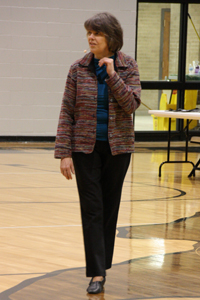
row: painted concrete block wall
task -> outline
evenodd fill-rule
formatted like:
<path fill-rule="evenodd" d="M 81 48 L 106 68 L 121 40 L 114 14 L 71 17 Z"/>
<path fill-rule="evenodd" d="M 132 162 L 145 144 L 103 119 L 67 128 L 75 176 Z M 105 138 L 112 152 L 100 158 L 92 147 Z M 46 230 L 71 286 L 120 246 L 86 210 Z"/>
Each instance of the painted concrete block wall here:
<path fill-rule="evenodd" d="M 162 9 L 170 9 L 170 28 L 169 51 L 169 75 L 176 75 L 178 71 L 179 35 L 180 29 L 180 4 L 164 3 L 139 3 L 138 17 L 139 21 L 138 23 L 137 58 L 141 79 L 142 80 L 159 80 L 160 57 L 161 37 L 161 21 Z M 193 60 L 200 61 L 200 52 L 199 41 L 194 29 L 189 19 L 188 20 L 187 50 L 186 71 L 187 75 L 189 70 L 189 65 Z M 152 109 L 159 109 L 160 94 L 157 90 L 142 90 L 142 101 Z M 200 35 L 200 4 L 189 4 L 189 12 L 195 25 L 197 31 Z M 135 115 L 146 115 L 147 109 L 142 104 L 137 111 Z"/>
<path fill-rule="evenodd" d="M 188 21 L 188 28 L 187 47 L 187 53 L 186 68 L 187 74 L 189 69 L 189 64 L 192 64 L 193 61 L 199 61 L 200 63 L 200 44 L 199 39 L 191 22 L 189 18 Z M 194 25 L 199 36 L 200 36 L 200 3 L 198 4 L 190 4 L 189 7 L 189 13 L 192 19 L 192 21 Z"/>
<path fill-rule="evenodd" d="M 170 4 L 164 3 L 140 3 L 139 6 L 138 16 L 139 20 L 138 27 L 138 35 L 137 56 L 137 60 L 140 72 L 141 80 L 159 80 L 159 70 L 160 48 L 161 22 L 161 10 L 165 8 L 170 8 Z M 159 95 L 157 90 L 142 90 L 141 97 L 142 97 L 142 101 L 152 109 L 158 109 L 158 99 Z M 147 115 L 147 110 L 145 106 L 141 105 L 137 111 L 135 115 Z"/>
<path fill-rule="evenodd" d="M 56 132 L 61 102 L 65 84 L 66 77 L 70 66 L 74 61 L 84 55 L 83 51 L 88 48 L 85 31 L 83 24 L 86 19 L 98 12 L 103 11 L 108 11 L 114 14 L 120 21 L 124 30 L 124 46 L 122 51 L 134 57 L 135 51 L 136 9 L 136 0 L 109 0 L 96 1 L 94 0 L 0 0 L 0 7 L 0 117 L 0 136 L 55 136 Z"/>

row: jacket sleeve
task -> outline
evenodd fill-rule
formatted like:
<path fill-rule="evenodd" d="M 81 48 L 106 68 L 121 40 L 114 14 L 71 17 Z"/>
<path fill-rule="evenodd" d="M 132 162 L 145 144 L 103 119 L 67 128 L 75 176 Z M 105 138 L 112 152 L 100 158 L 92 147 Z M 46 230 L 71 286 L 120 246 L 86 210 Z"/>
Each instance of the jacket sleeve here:
<path fill-rule="evenodd" d="M 54 154 L 55 158 L 60 158 L 71 157 L 72 153 L 71 146 L 72 130 L 72 126 L 74 119 L 74 108 L 76 96 L 76 73 L 71 66 L 66 82 L 65 89 L 62 101 L 61 109 L 59 119 L 56 138 L 55 145 L 55 152 Z"/>
<path fill-rule="evenodd" d="M 140 98 L 141 92 L 141 87 L 140 83 L 138 67 L 136 61 L 132 59 L 131 59 L 128 66 L 126 71 L 127 73 L 126 79 L 124 80 L 115 72 L 110 78 L 106 79 L 106 82 L 110 88 L 112 93 L 114 97 L 117 101 L 118 103 L 126 113 L 131 114 L 140 106 L 141 102 Z"/>

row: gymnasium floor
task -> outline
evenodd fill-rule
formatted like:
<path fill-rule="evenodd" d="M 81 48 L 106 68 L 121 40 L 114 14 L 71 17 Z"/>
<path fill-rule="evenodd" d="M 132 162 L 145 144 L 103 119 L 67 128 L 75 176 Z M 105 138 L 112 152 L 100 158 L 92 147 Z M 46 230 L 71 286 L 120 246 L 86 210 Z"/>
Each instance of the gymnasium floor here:
<path fill-rule="evenodd" d="M 78 196 L 75 179 L 68 181 L 59 173 L 59 160 L 53 159 L 53 144 L 40 144 L 0 143 L 0 296 L 0 300 L 74 300 L 91 299 L 95 300 L 166 299 L 196 299 L 200 297 L 200 172 L 196 171 L 196 178 L 187 178 L 192 166 L 188 164 L 172 164 L 163 166 L 161 179 L 157 176 L 160 163 L 166 159 L 166 143 L 136 143 L 136 151 L 133 156 L 125 181 L 116 235 L 116 242 L 113 265 L 112 269 L 107 272 L 107 279 L 104 292 L 98 295 L 87 295 L 86 290 L 89 280 L 85 275 L 85 265 Z M 184 159 L 183 143 L 173 143 L 172 159 Z M 199 158 L 200 147 L 190 145 L 189 154 L 189 160 L 196 162 Z"/>

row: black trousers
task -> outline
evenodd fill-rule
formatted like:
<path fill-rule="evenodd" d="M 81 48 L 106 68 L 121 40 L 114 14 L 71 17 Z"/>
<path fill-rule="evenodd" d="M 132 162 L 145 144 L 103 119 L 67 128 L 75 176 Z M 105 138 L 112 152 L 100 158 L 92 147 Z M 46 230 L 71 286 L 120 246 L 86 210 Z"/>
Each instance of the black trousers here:
<path fill-rule="evenodd" d="M 94 150 L 91 154 L 85 154 L 81 152 L 74 152 L 72 156 L 75 169 L 76 178 L 80 201 L 85 252 L 86 262 L 86 276 L 90 277 L 99 276 L 106 276 L 106 271 L 104 270 L 111 268 L 113 254 L 117 220 L 123 183 L 130 161 L 131 154 L 127 153 L 114 156 L 111 153 L 109 143 L 102 141 L 97 141 Z"/>

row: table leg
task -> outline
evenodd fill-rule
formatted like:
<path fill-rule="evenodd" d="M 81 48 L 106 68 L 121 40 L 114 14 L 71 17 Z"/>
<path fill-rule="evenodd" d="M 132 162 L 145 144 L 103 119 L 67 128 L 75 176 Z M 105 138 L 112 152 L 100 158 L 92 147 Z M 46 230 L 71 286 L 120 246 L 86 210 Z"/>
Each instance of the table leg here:
<path fill-rule="evenodd" d="M 189 139 L 188 135 L 189 121 L 187 118 L 186 132 L 186 142 L 185 157 L 185 161 L 189 160 L 188 159 L 188 139 Z"/>
<path fill-rule="evenodd" d="M 171 118 L 169 118 L 168 133 L 168 140 L 167 155 L 167 161 L 164 162 L 160 164 L 159 169 L 159 177 L 161 177 L 161 169 L 163 165 L 164 164 L 168 162 L 169 162 L 170 158 L 170 150 L 171 134 Z"/>
<path fill-rule="evenodd" d="M 181 161 L 170 161 L 170 152 L 171 134 L 171 118 L 169 118 L 168 136 L 168 140 L 167 155 L 167 160 L 160 164 L 159 169 L 159 177 L 161 177 L 161 169 L 164 164 L 169 163 L 189 163 L 193 165 L 193 169 L 191 173 L 190 173 L 188 177 L 195 176 L 195 167 L 193 162 L 189 161 L 188 160 L 188 134 L 189 120 L 187 120 L 186 136 L 185 153 L 185 160 Z"/>

